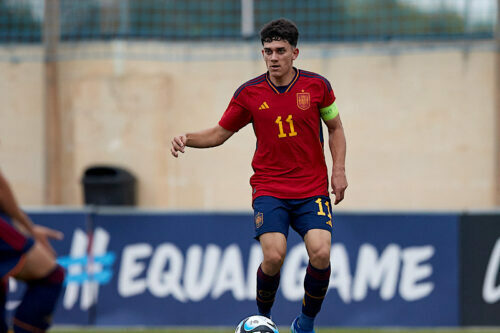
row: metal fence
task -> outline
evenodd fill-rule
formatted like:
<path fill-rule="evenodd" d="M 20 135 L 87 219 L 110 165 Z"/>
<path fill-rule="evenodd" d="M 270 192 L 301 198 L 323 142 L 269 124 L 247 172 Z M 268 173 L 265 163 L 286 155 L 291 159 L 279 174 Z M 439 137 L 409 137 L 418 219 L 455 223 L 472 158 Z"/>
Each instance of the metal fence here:
<path fill-rule="evenodd" d="M 38 43 L 42 41 L 44 21 L 54 20 L 54 15 L 44 6 L 45 2 L 53 1 L 57 2 L 60 40 L 74 41 L 102 40 L 119 38 L 128 40 L 141 39 L 180 40 L 236 40 L 257 38 L 259 29 L 265 22 L 280 17 L 286 17 L 296 22 L 301 32 L 301 41 L 357 41 L 402 39 L 431 40 L 477 38 L 493 38 L 497 17 L 497 0 L 491 0 L 44 0 L 0 0 L 0 43 Z"/>

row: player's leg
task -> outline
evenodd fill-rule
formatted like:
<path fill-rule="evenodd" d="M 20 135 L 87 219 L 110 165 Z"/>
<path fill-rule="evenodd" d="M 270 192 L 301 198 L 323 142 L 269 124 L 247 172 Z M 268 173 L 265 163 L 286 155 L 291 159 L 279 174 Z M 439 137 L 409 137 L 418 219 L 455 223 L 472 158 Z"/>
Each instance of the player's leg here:
<path fill-rule="evenodd" d="M 57 264 L 54 256 L 41 243 L 36 243 L 25 256 L 26 259 L 23 267 L 14 277 L 27 283 L 27 288 L 21 303 L 16 310 L 13 321 L 15 333 L 38 332 L 44 332 L 50 327 L 53 312 L 57 303 L 64 279 L 64 271 L 62 267 Z"/>
<path fill-rule="evenodd" d="M 259 240 L 263 253 L 263 260 L 257 271 L 257 293 L 256 300 L 259 314 L 270 318 L 272 305 L 274 304 L 275 296 L 279 286 L 280 278 L 280 270 L 286 254 L 286 238 L 288 234 L 289 216 L 285 201 L 276 198 L 266 196 L 256 198 L 253 203 L 255 220 L 255 238 Z"/>
<path fill-rule="evenodd" d="M 282 233 L 274 232 L 262 234 L 259 239 L 260 241 L 263 253 L 263 260 L 257 271 L 257 294 L 256 298 L 259 314 L 271 318 L 271 309 L 274 303 L 276 293 L 278 289 L 280 280 L 280 270 L 286 254 L 286 238 Z"/>
<path fill-rule="evenodd" d="M 267 275 L 273 276 L 279 273 L 284 261 L 286 253 L 287 244 L 286 237 L 282 233 L 276 232 L 269 232 L 261 235 L 259 239 L 263 253 L 263 260 L 260 267 L 262 272 Z"/>
<path fill-rule="evenodd" d="M 328 289 L 331 270 L 330 265 L 331 232 L 320 229 L 313 229 L 308 231 L 304 238 L 309 257 L 309 263 L 306 270 L 306 274 L 304 280 L 304 294 L 301 313 L 298 318 L 294 321 L 292 331 L 296 333 L 303 332 L 314 332 L 314 321 L 321 308 L 324 299 Z"/>
<path fill-rule="evenodd" d="M 330 275 L 331 225 L 330 202 L 328 197 L 316 197 L 306 201 L 297 209 L 292 225 L 299 233 L 303 237 L 309 257 L 309 262 L 304 280 L 304 295 L 301 314 L 294 322 L 292 326 L 292 332 L 314 332 L 314 321 L 316 316 L 319 312 L 328 288 Z"/>
<path fill-rule="evenodd" d="M 319 229 L 311 229 L 306 235 L 304 239 L 310 260 L 306 272 L 304 283 L 305 292 L 302 313 L 310 318 L 314 318 L 319 313 L 324 298 L 328 289 L 330 276 L 331 272 L 330 263 L 331 233 L 325 230 Z"/>

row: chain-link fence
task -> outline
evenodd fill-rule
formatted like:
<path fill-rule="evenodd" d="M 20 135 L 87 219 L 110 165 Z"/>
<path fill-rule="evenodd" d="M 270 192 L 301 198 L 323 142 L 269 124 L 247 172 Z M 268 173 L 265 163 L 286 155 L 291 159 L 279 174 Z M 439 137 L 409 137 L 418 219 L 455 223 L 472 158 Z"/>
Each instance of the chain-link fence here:
<path fill-rule="evenodd" d="M 334 42 L 405 40 L 449 40 L 493 38 L 497 19 L 497 0 L 206 0 L 0 0 L 0 47 L 12 44 L 40 44 L 47 34 L 58 33 L 57 40 L 63 42 L 98 41 L 115 39 L 128 40 L 193 41 L 232 41 L 257 39 L 259 30 L 264 23 L 279 17 L 286 17 L 296 22 L 301 33 L 301 42 L 313 41 Z M 49 2 L 56 4 L 57 13 L 52 12 L 45 4 Z M 57 24 L 57 29 L 46 29 L 51 24 Z"/>

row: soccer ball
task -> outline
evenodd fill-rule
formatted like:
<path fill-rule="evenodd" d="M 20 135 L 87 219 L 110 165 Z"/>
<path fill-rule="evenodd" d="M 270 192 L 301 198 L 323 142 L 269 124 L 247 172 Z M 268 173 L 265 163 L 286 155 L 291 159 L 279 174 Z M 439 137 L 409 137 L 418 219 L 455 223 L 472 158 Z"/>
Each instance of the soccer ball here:
<path fill-rule="evenodd" d="M 276 325 L 273 321 L 266 317 L 257 315 L 255 315 L 246 318 L 240 322 L 235 331 L 235 333 L 279 333 Z"/>

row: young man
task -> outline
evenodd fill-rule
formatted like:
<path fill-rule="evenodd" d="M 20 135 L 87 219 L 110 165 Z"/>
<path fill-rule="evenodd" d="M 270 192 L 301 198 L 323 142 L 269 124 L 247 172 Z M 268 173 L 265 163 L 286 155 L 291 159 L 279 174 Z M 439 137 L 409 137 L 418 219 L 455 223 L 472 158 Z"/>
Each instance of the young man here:
<path fill-rule="evenodd" d="M 52 314 L 55 308 L 64 278 L 64 269 L 56 263 L 55 253 L 48 240 L 49 238 L 62 239 L 63 235 L 59 232 L 42 226 L 34 225 L 27 215 L 21 210 L 6 179 L 0 171 L 0 210 L 11 218 L 15 226 L 24 233 L 34 237 L 34 241 L 26 237 L 1 218 L 0 219 L 0 333 L 6 333 L 8 329 L 5 320 L 5 306 L 8 289 L 8 278 L 11 276 L 27 283 L 27 288 L 21 303 L 17 308 L 13 320 L 13 329 L 15 333 L 45 332 L 50 325 Z"/>
<path fill-rule="evenodd" d="M 265 25 L 261 32 L 262 52 L 268 71 L 242 85 L 236 92 L 217 126 L 205 130 L 173 137 L 171 152 L 175 157 L 187 147 L 203 148 L 218 146 L 247 124 L 252 122 L 257 140 L 257 147 L 252 163 L 255 172 L 250 181 L 252 187 L 256 237 L 260 242 L 264 258 L 257 272 L 257 302 L 259 313 L 269 317 L 279 283 L 281 267 L 285 258 L 289 225 L 303 237 L 309 257 L 309 263 L 304 282 L 305 292 L 301 314 L 292 322 L 292 333 L 314 332 L 314 319 L 319 311 L 328 287 L 330 274 L 331 220 L 331 204 L 328 191 L 328 176 L 323 149 L 321 117 L 328 127 L 328 141 L 333 161 L 333 166 L 331 182 L 336 205 L 343 200 L 347 182 L 345 174 L 345 160 L 346 146 L 344 132 L 330 83 L 320 75 L 294 68 L 293 63 L 300 51 L 296 48 L 298 31 L 294 23 L 281 18 Z"/>

